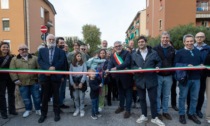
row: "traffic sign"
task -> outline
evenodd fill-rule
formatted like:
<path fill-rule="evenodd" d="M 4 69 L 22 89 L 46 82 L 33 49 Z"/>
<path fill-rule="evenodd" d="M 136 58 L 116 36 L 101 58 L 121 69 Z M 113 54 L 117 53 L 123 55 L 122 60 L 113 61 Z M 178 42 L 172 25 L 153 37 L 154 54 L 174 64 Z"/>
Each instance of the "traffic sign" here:
<path fill-rule="evenodd" d="M 44 35 L 48 30 L 48 28 L 44 25 L 42 25 L 40 31 L 41 29 L 41 31 Z"/>

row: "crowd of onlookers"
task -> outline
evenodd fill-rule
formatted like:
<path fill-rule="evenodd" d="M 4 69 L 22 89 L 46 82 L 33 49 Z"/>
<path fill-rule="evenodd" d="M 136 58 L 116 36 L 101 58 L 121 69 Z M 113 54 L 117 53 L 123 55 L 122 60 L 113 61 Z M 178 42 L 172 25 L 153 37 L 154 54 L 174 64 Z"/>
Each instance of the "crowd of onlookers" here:
<path fill-rule="evenodd" d="M 59 121 L 63 109 L 69 108 L 69 106 L 64 104 L 67 84 L 69 84 L 70 95 L 74 102 L 75 109 L 73 116 L 85 116 L 84 102 L 85 92 L 89 85 L 90 89 L 90 96 L 92 105 L 91 118 L 96 119 L 102 116 L 100 112 L 105 111 L 104 105 L 112 106 L 112 100 L 119 100 L 119 105 L 115 112 L 117 114 L 125 111 L 124 118 L 129 118 L 131 115 L 131 108 L 136 106 L 139 101 L 141 108 L 141 115 L 135 122 L 142 123 L 148 120 L 147 115 L 147 111 L 146 92 L 148 92 L 151 113 L 152 117 L 151 122 L 160 126 L 165 126 L 163 119 L 172 120 L 172 117 L 168 111 L 169 105 L 169 98 L 171 95 L 171 105 L 174 110 L 179 112 L 179 122 L 183 124 L 187 123 L 185 115 L 191 120 L 197 124 L 202 124 L 198 118 L 203 118 L 202 108 L 204 101 L 205 91 L 207 95 L 206 119 L 209 124 L 210 122 L 210 72 L 207 70 L 199 70 L 189 71 L 185 70 L 169 71 L 157 71 L 161 68 L 196 66 L 210 65 L 210 46 L 205 43 L 205 35 L 202 31 L 195 35 L 187 34 L 183 36 L 183 40 L 184 48 L 177 50 L 173 47 L 173 42 L 170 41 L 170 34 L 167 32 L 162 32 L 160 39 L 160 44 L 155 47 L 148 46 L 147 37 L 140 36 L 137 42 L 138 47 L 134 49 L 134 41 L 130 40 L 127 46 L 123 47 L 121 41 L 116 41 L 112 50 L 107 49 L 108 44 L 106 40 L 102 41 L 99 49 L 94 53 L 92 57 L 88 54 L 88 45 L 82 45 L 78 42 L 73 42 L 73 51 L 69 53 L 69 48 L 63 37 L 56 37 L 50 33 L 46 38 L 46 43 L 38 48 L 38 56 L 29 53 L 27 45 L 23 44 L 18 47 L 19 54 L 15 56 L 11 54 L 9 43 L 3 42 L 0 43 L 0 66 L 1 70 L 6 69 L 28 69 L 32 70 L 36 69 L 50 71 L 68 71 L 77 73 L 68 75 L 45 73 L 47 74 L 33 74 L 11 73 L 0 73 L 0 110 L 2 119 L 8 119 L 7 106 L 10 114 L 19 115 L 16 111 L 17 105 L 23 103 L 25 110 L 22 116 L 27 117 L 31 114 L 34 106 L 36 114 L 40 115 L 38 122 L 43 123 L 46 119 L 48 111 L 48 102 L 52 98 L 54 115 L 54 121 Z M 110 71 L 133 69 L 145 69 L 152 68 L 157 70 L 153 72 L 117 73 L 111 73 Z M 178 85 L 179 92 L 178 105 L 176 99 L 176 89 Z M 8 96 L 8 105 L 6 102 L 6 89 Z M 187 102 L 187 108 L 184 107 Z"/>

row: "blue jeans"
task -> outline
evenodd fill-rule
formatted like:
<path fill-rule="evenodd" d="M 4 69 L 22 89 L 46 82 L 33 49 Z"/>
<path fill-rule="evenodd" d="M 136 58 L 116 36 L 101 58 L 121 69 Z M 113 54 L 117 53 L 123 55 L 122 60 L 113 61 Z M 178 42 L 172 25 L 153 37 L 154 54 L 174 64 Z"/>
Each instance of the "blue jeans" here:
<path fill-rule="evenodd" d="M 97 99 L 91 99 L 92 103 L 92 116 L 96 116 L 96 114 L 100 113 L 98 112 L 99 102 L 99 98 L 95 98 Z"/>
<path fill-rule="evenodd" d="M 196 113 L 196 109 L 198 97 L 198 95 L 200 87 L 200 80 L 188 80 L 186 86 L 184 86 L 181 84 L 179 84 L 179 91 L 180 89 L 179 96 L 179 115 L 185 115 L 185 103 L 187 96 L 189 90 L 190 93 L 190 104 L 189 113 L 187 114 L 194 115 Z"/>
<path fill-rule="evenodd" d="M 59 90 L 59 105 L 63 105 L 64 103 L 65 96 L 66 86 L 66 79 L 65 77 L 63 82 L 62 80 Z"/>
<path fill-rule="evenodd" d="M 25 107 L 26 110 L 31 111 L 32 109 L 32 101 L 31 96 L 32 94 L 35 109 L 38 110 L 40 110 L 40 105 L 41 101 L 40 94 L 40 89 L 39 91 L 40 85 L 38 84 L 32 84 L 34 85 L 20 86 L 19 87 L 20 93 L 24 103 Z"/>
<path fill-rule="evenodd" d="M 168 76 L 159 76 L 158 74 L 158 80 L 157 95 L 157 112 L 160 113 L 161 111 L 161 95 L 162 97 L 162 112 L 164 113 L 168 113 L 168 106 L 169 98 L 171 90 L 172 83 L 173 83 L 172 79 L 172 75 Z"/>

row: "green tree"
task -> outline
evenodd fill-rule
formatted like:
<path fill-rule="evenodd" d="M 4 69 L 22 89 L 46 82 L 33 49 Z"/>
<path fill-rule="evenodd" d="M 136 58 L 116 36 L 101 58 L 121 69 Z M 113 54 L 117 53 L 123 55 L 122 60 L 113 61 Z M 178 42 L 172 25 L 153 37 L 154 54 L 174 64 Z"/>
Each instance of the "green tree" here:
<path fill-rule="evenodd" d="M 210 44 L 210 32 L 209 28 L 202 26 L 194 26 L 193 24 L 190 24 L 186 25 L 181 25 L 168 30 L 169 33 L 171 38 L 172 43 L 176 49 L 179 49 L 184 47 L 183 42 L 183 36 L 187 34 L 191 34 L 195 36 L 196 34 L 196 33 L 200 32 L 204 32 L 206 36 L 206 38 L 205 42 L 208 44 Z M 159 36 L 155 38 L 150 38 L 149 36 L 148 40 L 148 44 L 152 46 L 153 47 L 158 44 L 160 43 L 160 36 Z"/>
<path fill-rule="evenodd" d="M 100 40 L 101 34 L 100 29 L 95 26 L 97 25 L 93 25 L 87 24 L 83 26 L 82 29 L 83 37 L 85 44 L 89 44 L 90 46 L 90 54 L 92 54 L 96 49 L 97 51 L 99 44 L 100 46 L 101 38 Z"/>
<path fill-rule="evenodd" d="M 67 46 L 68 44 L 69 50 L 70 51 L 74 50 L 72 49 L 73 45 L 73 39 L 70 37 L 66 37 L 65 39 Z"/>

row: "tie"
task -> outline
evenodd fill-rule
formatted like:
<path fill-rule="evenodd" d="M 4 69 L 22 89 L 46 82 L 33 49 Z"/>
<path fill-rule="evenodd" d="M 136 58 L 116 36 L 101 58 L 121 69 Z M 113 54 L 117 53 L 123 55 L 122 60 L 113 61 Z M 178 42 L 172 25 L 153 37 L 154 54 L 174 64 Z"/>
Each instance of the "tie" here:
<path fill-rule="evenodd" d="M 53 48 L 48 49 L 50 50 L 50 54 L 49 52 L 50 55 L 49 56 L 50 64 L 52 64 L 53 58 Z"/>
<path fill-rule="evenodd" d="M 191 51 L 193 50 L 190 50 L 191 56 L 194 56 L 193 52 Z"/>

